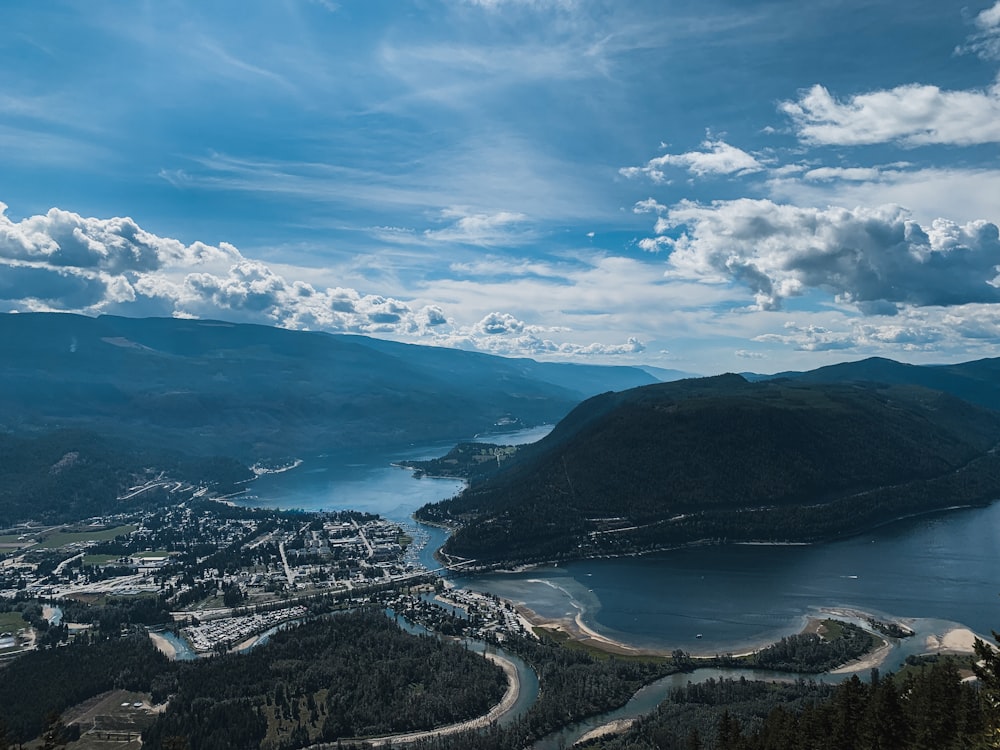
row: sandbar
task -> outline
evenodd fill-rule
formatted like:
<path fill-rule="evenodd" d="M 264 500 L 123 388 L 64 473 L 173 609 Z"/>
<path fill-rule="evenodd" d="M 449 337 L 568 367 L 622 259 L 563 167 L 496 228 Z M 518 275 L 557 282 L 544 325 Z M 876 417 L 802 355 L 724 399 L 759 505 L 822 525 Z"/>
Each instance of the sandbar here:
<path fill-rule="evenodd" d="M 977 638 L 976 634 L 967 628 L 957 627 L 951 629 L 940 635 L 928 635 L 925 644 L 929 653 L 943 653 L 966 654 L 974 653 L 974 643 Z"/>
<path fill-rule="evenodd" d="M 574 746 L 586 743 L 591 740 L 603 737 L 610 735 L 623 733 L 631 727 L 635 721 L 634 717 L 629 719 L 620 719 L 614 720 L 587 732 L 574 742 Z"/>
<path fill-rule="evenodd" d="M 177 655 L 177 650 L 173 643 L 172 643 L 160 633 L 149 631 L 149 636 L 155 647 L 172 661 L 176 659 Z"/>
<path fill-rule="evenodd" d="M 570 639 L 599 649 L 611 653 L 621 655 L 663 655 L 667 652 L 640 649 L 598 633 L 584 623 L 580 612 L 575 617 L 555 618 L 546 618 L 539 615 L 524 605 L 518 604 L 514 606 L 518 613 L 529 625 L 529 633 L 534 628 L 542 628 L 559 631 L 567 635 Z"/>

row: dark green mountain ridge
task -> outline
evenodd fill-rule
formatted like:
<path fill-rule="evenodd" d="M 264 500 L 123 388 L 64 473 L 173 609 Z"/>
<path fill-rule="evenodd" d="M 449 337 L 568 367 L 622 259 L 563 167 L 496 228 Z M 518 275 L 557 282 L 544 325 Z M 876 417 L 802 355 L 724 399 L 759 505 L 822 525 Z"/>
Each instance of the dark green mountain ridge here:
<path fill-rule="evenodd" d="M 706 541 L 814 541 L 863 530 L 899 517 L 958 505 L 981 504 L 1000 496 L 1000 458 L 992 451 L 1000 438 L 1000 414 L 947 394 L 917 386 L 864 383 L 810 383 L 784 379 L 751 383 L 736 374 L 648 386 L 593 397 L 572 411 L 546 439 L 523 451 L 493 476 L 466 489 L 459 497 L 420 509 L 420 518 L 459 527 L 444 549 L 449 554 L 491 564 L 641 552 Z"/>

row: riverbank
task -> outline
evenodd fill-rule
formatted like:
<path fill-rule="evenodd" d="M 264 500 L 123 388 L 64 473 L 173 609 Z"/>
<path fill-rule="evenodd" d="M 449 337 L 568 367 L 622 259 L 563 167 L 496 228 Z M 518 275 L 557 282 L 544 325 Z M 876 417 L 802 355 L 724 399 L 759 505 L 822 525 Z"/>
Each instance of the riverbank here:
<path fill-rule="evenodd" d="M 177 649 L 170 641 L 161 634 L 150 630 L 148 634 L 154 646 L 170 660 L 173 661 L 177 659 Z"/>

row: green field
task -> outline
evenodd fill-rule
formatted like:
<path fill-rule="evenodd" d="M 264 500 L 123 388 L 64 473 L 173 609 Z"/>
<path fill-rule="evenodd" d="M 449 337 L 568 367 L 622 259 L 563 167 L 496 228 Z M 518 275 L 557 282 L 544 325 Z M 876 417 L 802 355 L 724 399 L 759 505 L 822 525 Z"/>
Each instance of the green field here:
<path fill-rule="evenodd" d="M 12 549 L 27 546 L 33 542 L 30 540 L 19 540 L 19 534 L 12 535 L 0 535 L 0 548 L 7 548 Z"/>
<path fill-rule="evenodd" d="M 0 614 L 0 633 L 10 632 L 15 633 L 28 624 L 22 617 L 20 612 L 4 612 Z"/>
<path fill-rule="evenodd" d="M 113 561 L 118 559 L 118 556 L 109 554 L 92 554 L 90 555 L 85 555 L 83 559 L 83 565 L 105 565 Z"/>
<path fill-rule="evenodd" d="M 168 550 L 154 550 L 152 551 L 135 552 L 132 556 L 139 559 L 169 557 L 170 553 Z"/>
<path fill-rule="evenodd" d="M 126 525 L 113 528 L 88 531 L 70 532 L 60 531 L 47 536 L 39 544 L 40 548 L 54 549 L 74 543 L 90 541 L 106 541 L 114 539 L 116 536 L 130 534 L 138 528 L 134 525 Z"/>

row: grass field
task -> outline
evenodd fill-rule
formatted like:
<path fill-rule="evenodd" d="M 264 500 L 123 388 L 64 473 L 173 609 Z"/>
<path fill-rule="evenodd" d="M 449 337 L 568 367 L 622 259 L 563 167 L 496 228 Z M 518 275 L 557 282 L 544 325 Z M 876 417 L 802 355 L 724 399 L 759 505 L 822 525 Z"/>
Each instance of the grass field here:
<path fill-rule="evenodd" d="M 155 558 L 168 557 L 171 553 L 166 550 L 155 550 L 151 551 L 136 552 L 131 556 L 142 559 L 149 558 Z"/>
<path fill-rule="evenodd" d="M 39 547 L 46 549 L 54 549 L 78 542 L 95 541 L 106 541 L 114 539 L 116 536 L 130 534 L 138 528 L 131 524 L 107 529 L 74 532 L 58 531 L 47 536 L 40 542 Z"/>
<path fill-rule="evenodd" d="M 83 556 L 83 565 L 104 565 L 118 559 L 118 555 L 104 554 L 91 554 Z"/>
<path fill-rule="evenodd" d="M 8 632 L 15 633 L 20 629 L 26 626 L 27 622 L 23 619 L 20 612 L 5 612 L 0 614 L 0 633 Z"/>
<path fill-rule="evenodd" d="M 16 534 L 14 535 L 0 535 L 0 550 L 15 550 L 33 544 L 33 540 L 18 539 L 22 535 Z"/>

